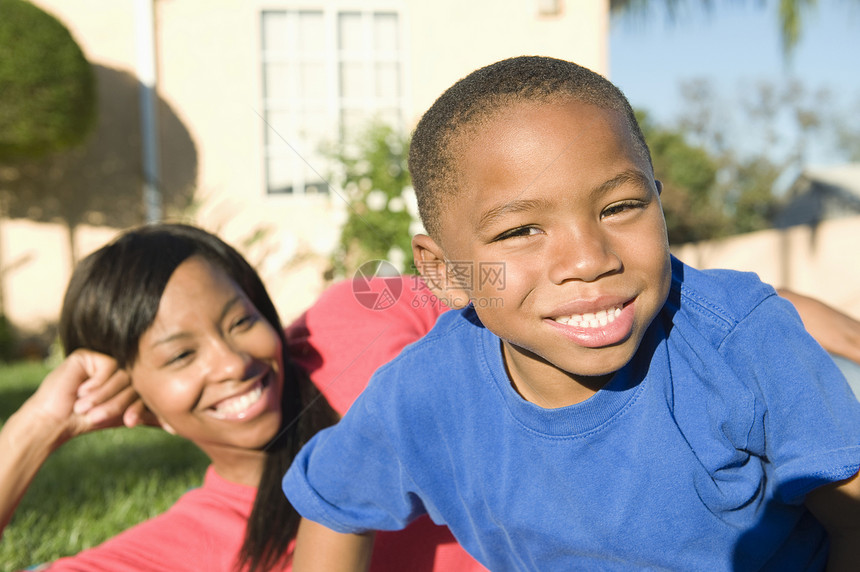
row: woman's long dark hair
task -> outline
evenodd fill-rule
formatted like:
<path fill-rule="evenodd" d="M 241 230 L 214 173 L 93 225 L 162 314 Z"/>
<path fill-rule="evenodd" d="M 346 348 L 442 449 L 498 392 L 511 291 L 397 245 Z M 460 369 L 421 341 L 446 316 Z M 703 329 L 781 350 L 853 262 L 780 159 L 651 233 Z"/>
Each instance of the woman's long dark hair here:
<path fill-rule="evenodd" d="M 60 323 L 60 337 L 67 355 L 80 347 L 111 355 L 122 369 L 133 365 L 138 355 L 140 338 L 154 322 L 162 294 L 168 281 L 180 264 L 191 257 L 199 257 L 225 272 L 242 290 L 279 335 L 283 350 L 282 427 L 278 434 L 266 447 L 266 458 L 254 505 L 247 526 L 244 542 L 236 563 L 236 569 L 246 569 L 250 572 L 269 570 L 287 561 L 286 555 L 289 544 L 295 536 L 300 518 L 281 491 L 281 479 L 302 445 L 321 429 L 335 422 L 337 416 L 310 381 L 305 371 L 290 360 L 285 337 L 276 310 L 257 273 L 238 252 L 215 236 L 199 228 L 182 224 L 155 224 L 127 231 L 115 240 L 82 260 L 75 269 L 65 296 Z"/>

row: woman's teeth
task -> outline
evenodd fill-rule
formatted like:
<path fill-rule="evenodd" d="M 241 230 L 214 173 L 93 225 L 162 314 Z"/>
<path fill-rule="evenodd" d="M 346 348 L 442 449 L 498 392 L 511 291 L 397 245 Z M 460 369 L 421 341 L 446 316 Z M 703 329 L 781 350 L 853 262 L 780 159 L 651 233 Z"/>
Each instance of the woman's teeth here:
<path fill-rule="evenodd" d="M 576 314 L 554 318 L 556 322 L 567 325 L 583 328 L 596 328 L 605 326 L 613 321 L 621 314 L 622 306 L 617 306 L 608 310 L 602 310 L 595 313 Z"/>
<path fill-rule="evenodd" d="M 263 390 L 262 382 L 257 382 L 251 390 L 241 395 L 227 399 L 217 404 L 214 408 L 215 416 L 220 419 L 224 419 L 228 417 L 236 417 L 241 418 L 244 412 L 261 398 Z"/>

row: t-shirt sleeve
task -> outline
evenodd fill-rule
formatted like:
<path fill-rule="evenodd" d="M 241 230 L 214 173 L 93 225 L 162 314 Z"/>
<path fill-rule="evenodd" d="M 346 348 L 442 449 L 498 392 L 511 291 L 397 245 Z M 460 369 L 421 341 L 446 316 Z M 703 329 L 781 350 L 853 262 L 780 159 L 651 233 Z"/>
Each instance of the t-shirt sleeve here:
<path fill-rule="evenodd" d="M 815 488 L 854 476 L 860 467 L 860 406 L 844 377 L 828 355 L 804 329 L 798 315 L 791 304 L 775 295 L 767 298 L 737 326 L 722 344 L 721 352 L 747 382 L 755 397 L 756 421 L 750 431 L 749 445 L 773 465 L 777 492 L 785 502 L 802 502 L 805 495 Z"/>
<path fill-rule="evenodd" d="M 336 425 L 320 432 L 303 447 L 283 479 L 283 490 L 293 506 L 302 516 L 342 533 L 359 533 L 371 530 L 400 530 L 426 511 L 418 497 L 413 482 L 402 466 L 389 440 L 385 426 L 367 405 L 374 398 L 373 391 L 362 394 L 344 418 Z"/>
<path fill-rule="evenodd" d="M 337 283 L 324 292 L 316 303 L 286 329 L 290 354 L 309 374 L 314 383 L 336 411 L 343 415 L 364 388 L 374 371 L 395 357 L 407 345 L 417 340 L 430 330 L 441 313 L 447 310 L 416 275 L 385 278 L 374 278 L 366 282 L 346 281 Z"/>

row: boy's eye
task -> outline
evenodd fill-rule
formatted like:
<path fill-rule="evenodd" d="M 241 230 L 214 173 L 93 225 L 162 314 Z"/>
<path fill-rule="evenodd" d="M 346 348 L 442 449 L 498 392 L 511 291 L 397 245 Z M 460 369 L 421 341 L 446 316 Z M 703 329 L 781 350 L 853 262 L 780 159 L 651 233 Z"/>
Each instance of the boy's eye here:
<path fill-rule="evenodd" d="M 494 240 L 499 241 L 512 238 L 529 236 L 537 234 L 540 232 L 538 228 L 526 225 L 506 231 L 497 236 Z"/>
<path fill-rule="evenodd" d="M 621 201 L 623 202 L 615 203 L 605 208 L 601 213 L 601 218 L 617 215 L 630 210 L 640 209 L 644 207 L 645 203 L 638 201 Z"/>

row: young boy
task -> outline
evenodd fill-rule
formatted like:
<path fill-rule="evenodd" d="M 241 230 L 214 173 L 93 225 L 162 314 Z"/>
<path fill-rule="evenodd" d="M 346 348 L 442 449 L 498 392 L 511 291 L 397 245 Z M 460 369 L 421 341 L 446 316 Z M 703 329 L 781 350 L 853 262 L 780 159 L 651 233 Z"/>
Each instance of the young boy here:
<path fill-rule="evenodd" d="M 368 388 L 337 426 L 318 435 L 304 448 L 283 480 L 285 494 L 306 519 L 299 533 L 295 570 L 361 569 L 373 538 L 367 531 L 401 528 L 422 513 L 449 527 L 462 545 L 489 570 L 809 570 L 831 565 L 860 570 L 860 478 L 860 406 L 827 354 L 806 334 L 793 308 L 753 275 L 727 271 L 698 272 L 671 257 L 649 151 L 625 96 L 606 79 L 572 63 L 537 56 L 502 61 L 472 73 L 445 92 L 418 123 L 410 152 L 410 167 L 426 234 L 413 238 L 415 260 L 438 296 L 461 309 L 443 314 L 432 331 L 375 374 Z"/>

